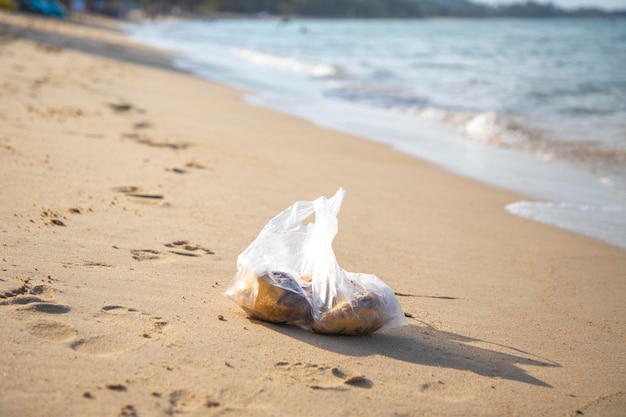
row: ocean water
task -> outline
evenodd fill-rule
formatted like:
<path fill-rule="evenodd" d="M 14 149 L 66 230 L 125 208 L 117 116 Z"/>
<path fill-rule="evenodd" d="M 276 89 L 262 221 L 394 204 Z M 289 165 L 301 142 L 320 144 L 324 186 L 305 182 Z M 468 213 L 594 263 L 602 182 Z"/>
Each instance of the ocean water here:
<path fill-rule="evenodd" d="M 129 25 L 127 30 L 134 39 L 177 52 L 176 66 L 204 77 L 248 90 L 251 103 L 298 115 L 321 125 L 379 141 L 463 175 L 523 194 L 525 199 L 502 208 L 518 215 L 568 229 L 626 248 L 626 20 L 458 20 L 329 20 L 297 19 L 286 22 L 269 19 L 165 21 Z"/>

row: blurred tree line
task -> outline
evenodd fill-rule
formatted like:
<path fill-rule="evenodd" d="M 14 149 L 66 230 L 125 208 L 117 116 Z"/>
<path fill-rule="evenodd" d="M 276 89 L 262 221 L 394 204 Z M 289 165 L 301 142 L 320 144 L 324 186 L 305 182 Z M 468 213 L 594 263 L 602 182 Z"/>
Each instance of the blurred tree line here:
<path fill-rule="evenodd" d="M 563 10 L 550 3 L 539 3 L 531 0 L 524 3 L 494 6 L 490 6 L 474 3 L 468 0 L 133 0 L 134 5 L 152 13 L 160 13 L 169 14 L 173 11 L 180 14 L 207 15 L 213 13 L 230 13 L 250 15 L 265 14 L 284 16 L 303 16 L 333 18 L 409 18 L 432 17 L 509 17 L 532 18 L 576 17 L 604 17 L 609 16 L 626 17 L 626 11 L 608 12 L 594 8 L 588 8 L 573 10 Z M 129 10 L 131 0 L 87 0 L 88 4 L 104 4 L 108 9 L 119 10 L 120 6 Z"/>
<path fill-rule="evenodd" d="M 145 7 L 157 7 L 162 9 L 178 7 L 184 11 L 194 13 L 221 12 L 227 13 L 250 14 L 266 13 L 276 15 L 293 15 L 327 17 L 362 17 L 366 18 L 381 17 L 419 17 L 423 14 L 419 2 L 414 0 L 138 0 Z"/>

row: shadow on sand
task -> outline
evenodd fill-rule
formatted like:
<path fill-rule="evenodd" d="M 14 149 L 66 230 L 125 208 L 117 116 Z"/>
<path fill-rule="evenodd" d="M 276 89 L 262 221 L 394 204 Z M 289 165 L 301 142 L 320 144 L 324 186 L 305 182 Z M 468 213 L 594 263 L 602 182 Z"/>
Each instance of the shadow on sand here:
<path fill-rule="evenodd" d="M 260 323 L 282 334 L 323 349 L 349 356 L 360 356 L 380 355 L 414 364 L 465 370 L 488 377 L 497 377 L 539 386 L 552 388 L 552 386 L 530 375 L 521 366 L 562 367 L 558 363 L 515 348 L 457 334 L 438 330 L 426 324 L 414 324 L 387 332 L 381 332 L 359 337 L 349 336 L 323 335 L 307 332 L 294 326 L 277 325 L 255 321 L 255 323 Z"/>

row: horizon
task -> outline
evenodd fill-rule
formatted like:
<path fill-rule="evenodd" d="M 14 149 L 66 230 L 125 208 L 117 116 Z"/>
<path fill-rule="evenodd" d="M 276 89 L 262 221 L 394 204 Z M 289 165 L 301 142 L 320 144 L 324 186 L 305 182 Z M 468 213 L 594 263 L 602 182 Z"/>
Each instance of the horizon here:
<path fill-rule="evenodd" d="M 532 0 L 535 2 L 544 4 L 546 3 L 550 3 L 560 8 L 569 10 L 583 8 L 596 8 L 609 11 L 622 10 L 626 10 L 626 0 Z M 518 4 L 526 3 L 527 0 L 469 0 L 475 3 L 492 6 Z"/>

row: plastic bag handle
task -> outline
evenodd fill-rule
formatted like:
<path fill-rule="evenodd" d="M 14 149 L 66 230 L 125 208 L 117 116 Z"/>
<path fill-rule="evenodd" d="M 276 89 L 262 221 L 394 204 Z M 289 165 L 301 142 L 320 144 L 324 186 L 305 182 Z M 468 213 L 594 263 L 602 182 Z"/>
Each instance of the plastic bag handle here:
<path fill-rule="evenodd" d="M 254 241 L 237 257 L 238 270 L 250 265 L 256 273 L 263 273 L 269 269 L 282 266 L 295 257 L 301 257 L 304 261 L 302 271 L 291 271 L 303 274 L 311 274 L 314 260 L 318 255 L 310 254 L 309 248 L 313 247 L 310 242 L 312 235 L 308 232 L 316 225 L 312 224 L 305 226 L 302 222 L 316 211 L 314 201 L 299 201 L 272 218 L 265 226 Z M 341 188 L 329 201 L 335 218 L 339 210 L 345 191 Z"/>
<path fill-rule="evenodd" d="M 338 276 L 341 272 L 332 247 L 332 242 L 338 231 L 338 223 L 337 216 L 346 193 L 341 187 L 334 196 L 329 199 L 321 197 L 313 202 L 316 218 L 307 246 L 312 278 L 313 293 L 313 304 L 318 307 L 328 306 L 337 295 L 337 284 Z"/>

